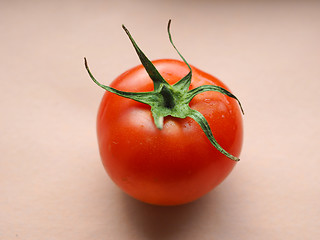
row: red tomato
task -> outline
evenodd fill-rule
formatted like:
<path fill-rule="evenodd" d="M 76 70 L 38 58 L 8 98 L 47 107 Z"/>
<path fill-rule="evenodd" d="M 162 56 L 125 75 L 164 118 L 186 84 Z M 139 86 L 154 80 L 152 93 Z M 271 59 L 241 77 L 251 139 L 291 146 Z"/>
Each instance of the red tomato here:
<path fill-rule="evenodd" d="M 150 106 L 106 91 L 100 106 L 97 119 L 97 129 L 99 148 L 103 164 L 111 179 L 125 192 L 135 198 L 147 203 L 159 205 L 177 205 L 187 203 L 196 200 L 211 190 L 224 180 L 237 163 L 220 152 L 213 146 L 197 122 L 189 117 L 183 119 L 168 116 L 164 118 L 164 124 L 161 130 L 156 127 L 150 110 Z M 243 136 L 242 118 L 240 109 L 236 100 L 218 92 L 208 91 L 195 96 L 190 103 L 190 107 L 202 113 L 211 127 L 213 135 L 219 144 L 228 152 L 234 156 L 239 157 L 241 149 Z M 144 92 L 153 90 L 153 83 L 143 66 L 140 65 L 124 73 L 112 82 L 111 87 L 119 90 L 131 92 Z M 174 84 L 186 75 L 189 70 L 185 63 L 177 60 L 158 60 L 153 62 L 157 70 L 169 84 Z M 193 71 L 191 84 L 189 90 L 203 85 L 216 85 L 228 89 L 223 83 L 216 78 L 192 66 Z"/>

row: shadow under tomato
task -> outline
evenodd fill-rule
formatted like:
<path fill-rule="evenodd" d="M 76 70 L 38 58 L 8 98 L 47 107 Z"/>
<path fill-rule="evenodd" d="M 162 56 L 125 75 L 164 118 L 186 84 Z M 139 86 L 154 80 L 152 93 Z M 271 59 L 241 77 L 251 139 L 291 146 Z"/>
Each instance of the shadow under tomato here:
<path fill-rule="evenodd" d="M 197 233 L 197 226 L 201 226 L 201 222 L 208 220 L 208 217 L 214 226 L 218 226 L 219 219 L 219 215 L 214 209 L 219 208 L 220 203 L 216 193 L 211 193 L 208 195 L 201 198 L 194 202 L 178 206 L 159 206 L 151 205 L 141 202 L 130 197 L 123 193 L 122 197 L 123 203 L 124 211 L 129 219 L 127 220 L 134 225 L 133 226 L 142 239 L 162 240 L 183 239 L 191 233 L 190 229 L 193 228 L 193 234 Z M 216 212 L 212 217 L 212 211 Z"/>

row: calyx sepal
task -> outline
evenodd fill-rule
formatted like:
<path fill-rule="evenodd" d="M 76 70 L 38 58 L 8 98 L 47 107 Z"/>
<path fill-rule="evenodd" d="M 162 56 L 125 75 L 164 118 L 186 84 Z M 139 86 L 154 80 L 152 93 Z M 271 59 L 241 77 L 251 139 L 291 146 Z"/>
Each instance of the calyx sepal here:
<path fill-rule="evenodd" d="M 189 103 L 196 95 L 208 91 L 216 91 L 235 99 L 238 103 L 242 113 L 244 113 L 240 101 L 229 91 L 221 87 L 213 85 L 202 85 L 189 91 L 192 77 L 192 69 L 185 59 L 180 53 L 172 41 L 172 37 L 170 31 L 171 20 L 169 20 L 167 29 L 169 38 L 171 44 L 184 62 L 189 67 L 189 72 L 183 78 L 171 86 L 161 75 L 150 60 L 144 54 L 134 40 L 127 28 L 123 24 L 122 26 L 129 38 L 141 62 L 154 84 L 154 90 L 150 92 L 131 92 L 121 91 L 111 87 L 102 84 L 95 79 L 88 66 L 86 58 L 84 58 L 86 70 L 93 81 L 99 86 L 105 90 L 123 97 L 127 98 L 146 104 L 150 106 L 155 125 L 159 129 L 163 128 L 164 117 L 169 116 L 180 118 L 184 118 L 189 117 L 195 120 L 201 127 L 203 131 L 211 143 L 216 149 L 229 158 L 235 161 L 239 161 L 240 159 L 230 154 L 220 146 L 214 137 L 207 121 L 201 113 L 195 110 L 190 108 Z"/>

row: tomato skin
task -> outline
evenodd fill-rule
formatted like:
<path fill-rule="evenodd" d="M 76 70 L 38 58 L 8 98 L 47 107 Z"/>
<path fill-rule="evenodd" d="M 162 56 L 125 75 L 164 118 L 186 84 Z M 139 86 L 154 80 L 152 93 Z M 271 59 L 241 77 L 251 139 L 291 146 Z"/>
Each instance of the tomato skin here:
<path fill-rule="evenodd" d="M 177 205 L 194 201 L 210 191 L 225 179 L 234 167 L 236 163 L 218 151 L 210 142 L 197 122 L 190 118 L 181 119 L 170 117 L 165 118 L 163 130 L 156 129 L 149 106 L 114 94 L 106 91 L 99 108 L 97 120 L 97 131 L 100 154 L 104 166 L 111 179 L 125 192 L 135 198 L 147 203 L 159 205 Z M 210 91 L 199 94 L 190 102 L 190 107 L 202 113 L 208 122 L 217 141 L 226 151 L 235 156 L 239 157 L 241 151 L 243 136 L 242 118 L 240 109 L 236 100 L 217 92 Z M 144 68 L 140 65 L 124 73 L 114 80 L 110 86 L 123 91 L 138 92 L 153 91 L 153 83 Z M 189 70 L 183 61 L 163 59 L 152 62 L 163 77 L 172 85 L 187 74 Z M 229 90 L 226 86 L 216 78 L 192 66 L 193 74 L 190 90 L 202 85 L 217 85 Z"/>

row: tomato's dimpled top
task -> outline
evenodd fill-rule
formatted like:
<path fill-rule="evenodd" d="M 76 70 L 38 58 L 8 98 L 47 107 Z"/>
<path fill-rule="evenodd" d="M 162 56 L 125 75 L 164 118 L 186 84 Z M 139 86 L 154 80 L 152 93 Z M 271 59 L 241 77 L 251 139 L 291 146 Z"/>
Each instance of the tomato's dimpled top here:
<path fill-rule="evenodd" d="M 106 92 L 103 98 L 98 112 L 97 125 L 98 140 L 101 157 L 105 168 L 113 181 L 128 194 L 142 201 L 153 204 L 166 205 L 176 205 L 186 203 L 195 200 L 208 192 L 224 180 L 236 163 L 218 151 L 210 142 L 197 122 L 190 118 L 181 119 L 172 117 L 165 117 L 163 129 L 157 129 L 153 121 L 150 106 Z M 236 100 L 217 92 L 205 92 L 196 96 L 190 103 L 190 107 L 202 113 L 208 122 L 217 141 L 227 152 L 238 157 L 241 151 L 243 130 L 241 112 Z M 153 91 L 153 83 L 143 67 L 139 66 L 121 75 L 110 86 L 123 91 L 140 92 Z M 160 73 L 169 83 L 173 84 L 185 76 L 189 70 L 182 61 L 164 59 L 152 62 Z M 193 73 L 191 88 L 195 88 L 201 85 L 217 85 L 227 89 L 222 82 L 210 75 L 192 67 Z"/>

